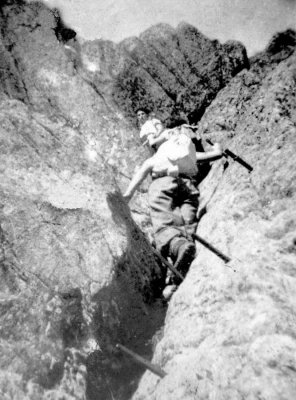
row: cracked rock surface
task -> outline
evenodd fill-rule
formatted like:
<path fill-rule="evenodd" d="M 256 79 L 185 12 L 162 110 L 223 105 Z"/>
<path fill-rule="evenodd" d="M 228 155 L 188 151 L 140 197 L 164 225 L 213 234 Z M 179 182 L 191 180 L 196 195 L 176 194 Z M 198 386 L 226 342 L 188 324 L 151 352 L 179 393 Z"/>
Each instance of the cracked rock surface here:
<path fill-rule="evenodd" d="M 157 342 L 154 359 L 168 374 L 162 381 L 146 372 L 133 398 L 170 400 L 209 399 L 295 399 L 295 381 L 295 206 L 295 32 L 289 31 L 275 37 L 266 51 L 249 60 L 242 45 L 236 42 L 222 44 L 209 40 L 187 23 L 174 28 L 161 24 L 147 30 L 138 38 L 130 38 L 117 45 L 108 41 L 80 42 L 72 29 L 64 24 L 57 10 L 50 10 L 42 3 L 19 0 L 2 0 L 0 8 L 0 382 L 0 397 L 10 400 L 87 400 L 107 399 L 128 400 L 133 396 L 144 369 L 114 350 L 118 342 L 149 358 Z M 228 159 L 228 167 L 221 161 L 217 162 L 201 185 L 200 224 L 197 232 L 232 258 L 229 268 L 207 250 L 198 245 L 198 256 L 184 282 L 171 300 L 162 333 L 165 308 L 158 299 L 163 285 L 163 271 L 155 260 L 146 237 L 135 223 L 119 192 L 127 186 L 129 177 L 148 154 L 140 143 L 132 116 L 138 105 L 150 105 L 165 121 L 184 114 L 199 123 L 198 134 L 204 139 L 218 140 L 246 159 L 254 168 L 251 175 L 241 166 Z M 145 189 L 131 202 L 133 216 L 144 230 L 149 230 L 149 221 Z"/>
<path fill-rule="evenodd" d="M 133 400 L 171 400 L 210 399 L 221 400 L 256 399 L 293 400 L 296 395 L 295 373 L 296 369 L 295 305 L 296 251 L 296 215 L 295 211 L 296 187 L 295 159 L 296 143 L 296 99 L 295 86 L 296 80 L 295 33 L 289 32 L 289 46 L 272 53 L 272 46 L 252 61 L 250 70 L 241 72 L 217 96 L 199 123 L 198 131 L 204 139 L 210 137 L 212 141 L 219 141 L 246 160 L 254 169 L 250 175 L 245 168 L 229 159 L 226 167 L 225 159 L 215 163 L 209 175 L 201 184 L 201 208 L 207 209 L 198 227 L 198 234 L 233 259 L 228 266 L 207 249 L 197 244 L 198 254 L 185 280 L 171 299 L 166 318 L 163 338 L 157 346 L 153 360 L 168 373 L 162 380 L 148 372 L 144 375 Z"/>

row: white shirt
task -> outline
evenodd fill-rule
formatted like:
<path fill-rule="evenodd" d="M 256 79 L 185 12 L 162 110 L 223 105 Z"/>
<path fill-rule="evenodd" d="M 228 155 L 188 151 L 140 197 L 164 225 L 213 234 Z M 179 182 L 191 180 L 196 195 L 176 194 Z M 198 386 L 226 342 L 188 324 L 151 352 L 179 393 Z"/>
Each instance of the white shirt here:
<path fill-rule="evenodd" d="M 184 174 L 192 176 L 197 173 L 196 158 L 196 152 L 195 147 L 191 139 L 184 134 L 178 134 L 171 137 L 159 147 L 154 157 L 155 162 L 154 167 L 152 172 L 156 174 L 164 172 L 166 169 L 169 176 L 172 171 L 173 175 Z"/>
<path fill-rule="evenodd" d="M 140 133 L 140 138 L 148 141 L 157 137 L 163 129 L 163 125 L 162 125 L 161 121 L 155 118 L 153 118 L 146 121 L 141 128 Z"/>

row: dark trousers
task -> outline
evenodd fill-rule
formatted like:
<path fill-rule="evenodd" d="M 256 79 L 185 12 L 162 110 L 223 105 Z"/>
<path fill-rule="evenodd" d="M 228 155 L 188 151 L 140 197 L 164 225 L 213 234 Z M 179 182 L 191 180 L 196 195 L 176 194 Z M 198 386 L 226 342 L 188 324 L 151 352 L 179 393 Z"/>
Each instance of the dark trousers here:
<path fill-rule="evenodd" d="M 190 178 L 165 176 L 154 179 L 150 185 L 148 194 L 151 217 L 155 239 L 157 249 L 165 256 L 168 256 L 169 244 L 172 239 L 177 236 L 184 236 L 189 238 L 191 234 L 195 232 L 196 228 L 196 216 L 198 205 L 199 192 L 194 183 L 194 180 Z"/>

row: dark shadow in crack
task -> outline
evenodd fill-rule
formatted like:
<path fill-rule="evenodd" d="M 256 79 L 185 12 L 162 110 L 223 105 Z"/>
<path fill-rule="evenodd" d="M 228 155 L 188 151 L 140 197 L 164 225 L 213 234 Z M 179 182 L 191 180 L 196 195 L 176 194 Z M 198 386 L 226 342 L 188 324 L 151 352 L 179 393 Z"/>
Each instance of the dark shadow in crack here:
<path fill-rule="evenodd" d="M 101 349 L 89 355 L 87 362 L 87 398 L 91 400 L 104 399 L 129 400 L 136 389 L 140 379 L 145 369 L 130 358 L 116 349 L 116 344 L 120 343 L 148 360 L 151 359 L 156 343 L 161 337 L 167 305 L 162 299 L 161 295 L 165 282 L 165 270 L 159 264 L 152 252 L 150 243 L 133 220 L 128 207 L 119 192 L 108 194 L 108 202 L 114 220 L 120 229 L 124 229 L 127 240 L 126 250 L 122 256 L 114 261 L 113 278 L 111 283 L 96 293 L 92 300 L 95 305 L 92 331 Z"/>

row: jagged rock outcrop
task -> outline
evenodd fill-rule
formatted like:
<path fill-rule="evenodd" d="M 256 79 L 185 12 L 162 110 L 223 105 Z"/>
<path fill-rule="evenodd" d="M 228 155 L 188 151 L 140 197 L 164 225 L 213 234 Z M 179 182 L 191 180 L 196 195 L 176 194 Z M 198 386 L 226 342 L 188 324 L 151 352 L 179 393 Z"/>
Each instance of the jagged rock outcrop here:
<path fill-rule="evenodd" d="M 205 213 L 198 227 L 198 233 L 219 249 L 231 257 L 230 268 L 208 250 L 198 244 L 198 255 L 185 280 L 174 295 L 169 306 L 162 340 L 158 343 L 153 361 L 166 371 L 167 376 L 162 379 L 146 372 L 133 399 L 138 400 L 242 399 L 293 400 L 296 395 L 295 373 L 296 369 L 295 302 L 296 250 L 296 215 L 295 211 L 296 187 L 295 159 L 296 143 L 296 75 L 295 32 L 289 31 L 275 37 L 265 52 L 253 58 L 249 71 L 242 71 L 221 91 L 206 111 L 199 124 L 198 132 L 204 139 L 210 137 L 213 141 L 218 140 L 248 161 L 255 168 L 251 174 L 241 166 L 230 159 L 228 167 L 223 160 L 214 165 L 209 175 L 201 185 L 201 208 Z"/>
<path fill-rule="evenodd" d="M 187 116 L 193 123 L 197 121 L 220 89 L 226 85 L 233 76 L 241 70 L 248 67 L 248 61 L 245 48 L 239 42 L 229 42 L 224 45 L 219 44 L 218 41 L 211 41 L 190 24 L 182 23 L 175 29 L 165 24 L 159 24 L 145 31 L 139 38 L 135 37 L 124 40 L 117 46 L 109 42 L 101 40 L 86 43 L 83 47 L 83 55 L 96 71 L 95 79 L 104 83 L 115 104 L 132 120 L 137 107 L 144 106 L 154 110 L 165 122 L 173 115 Z"/>
<path fill-rule="evenodd" d="M 4 0 L 0 8 L 0 195 L 0 334 L 1 340 L 0 393 L 3 398 L 17 400 L 64 399 L 130 399 L 144 370 L 114 350 L 115 343 L 121 342 L 148 357 L 152 348 L 151 337 L 163 322 L 165 308 L 152 301 L 160 293 L 164 273 L 155 261 L 146 238 L 132 219 L 129 210 L 120 195 L 135 167 L 148 154 L 140 146 L 137 132 L 125 117 L 131 118 L 137 105 L 149 105 L 167 121 L 176 114 L 182 114 L 195 122 L 206 112 L 198 127 L 201 136 L 220 140 L 243 155 L 256 168 L 250 177 L 238 164 L 229 166 L 222 175 L 222 161 L 214 167 L 201 188 L 202 198 L 201 211 L 207 211 L 200 224 L 199 233 L 226 252 L 240 259 L 239 263 L 234 262 L 236 272 L 226 268 L 204 249 L 170 304 L 164 335 L 157 348 L 155 358 L 169 374 L 161 382 L 146 374 L 134 398 L 175 399 L 208 398 L 216 393 L 216 398 L 293 398 L 295 391 L 291 377 L 296 369 L 294 362 L 294 296 L 291 288 L 294 281 L 295 242 L 293 231 L 295 218 L 291 210 L 294 199 L 293 140 L 295 121 L 295 33 L 290 31 L 274 39 L 266 52 L 251 59 L 251 70 L 243 46 L 236 42 L 220 43 L 209 40 L 189 24 L 182 24 L 176 29 L 161 24 L 146 31 L 138 38 L 127 39 L 118 45 L 102 40 L 80 44 L 74 30 L 64 24 L 57 10 L 50 10 L 41 3 L 28 3 L 22 0 Z M 142 208 L 146 198 L 141 194 L 132 204 L 133 216 L 147 226 L 148 218 Z"/>
<path fill-rule="evenodd" d="M 1 330 L 0 397 L 14 400 L 51 398 L 84 399 L 86 392 L 89 399 L 106 398 L 110 385 L 116 396 L 119 391 L 124 399 L 135 387 L 134 379 L 142 373 L 137 367 L 127 368 L 127 360 L 113 353 L 116 343 L 123 341 L 127 344 L 131 341 L 144 348 L 155 328 L 155 324 L 145 330 L 145 319 L 150 320 L 152 301 L 160 290 L 162 272 L 155 260 L 147 240 L 132 219 L 127 205 L 122 201 L 120 190 L 129 181 L 123 176 L 132 173 L 134 165 L 143 158 L 144 152 L 136 146 L 136 133 L 122 118 L 119 112 L 110 107 L 103 96 L 81 71 L 72 56 L 79 57 L 77 49 L 70 53 L 59 34 L 60 30 L 56 15 L 41 3 L 27 3 L 23 1 L 6 1 L 1 4 L 0 22 L 1 26 L 0 125 L 0 273 L 1 277 L 0 292 Z M 128 382 L 125 386 L 117 378 L 121 372 Z M 127 154 L 132 161 L 126 163 Z"/>

